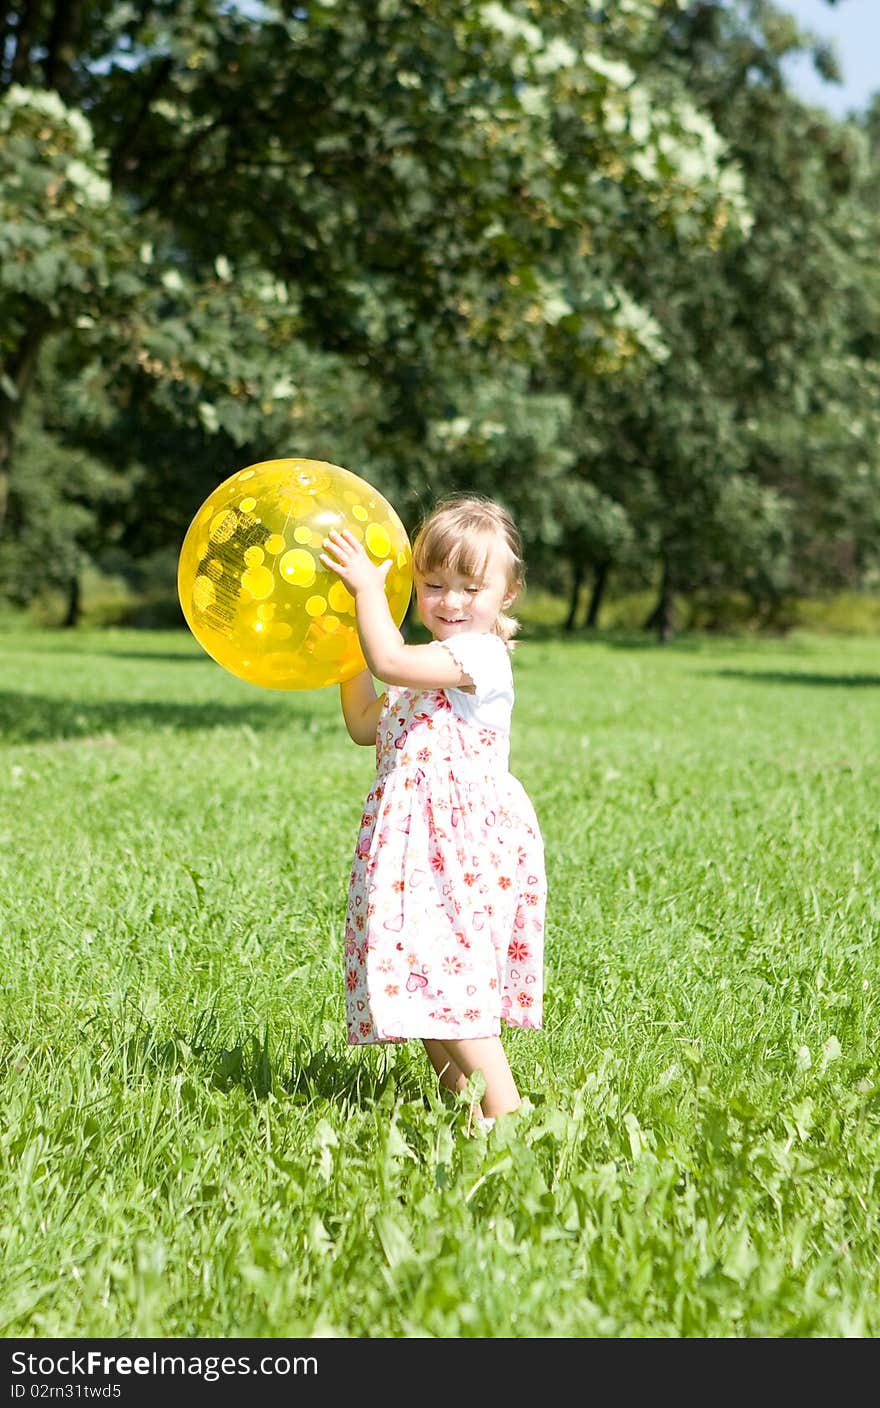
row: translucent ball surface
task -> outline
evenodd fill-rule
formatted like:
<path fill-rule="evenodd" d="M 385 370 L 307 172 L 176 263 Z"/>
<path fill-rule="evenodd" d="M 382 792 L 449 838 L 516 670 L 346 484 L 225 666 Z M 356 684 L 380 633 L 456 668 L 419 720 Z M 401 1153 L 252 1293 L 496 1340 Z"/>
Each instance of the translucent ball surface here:
<path fill-rule="evenodd" d="M 367 482 L 340 466 L 310 459 L 287 458 L 262 462 L 243 469 L 220 484 L 198 510 L 184 538 L 178 563 L 178 595 L 185 619 L 196 639 L 211 657 L 234 675 L 265 688 L 305 691 L 343 682 L 366 668 L 356 632 L 354 600 L 335 573 L 320 562 L 323 540 L 331 530 L 351 529 L 375 563 L 393 559 L 385 588 L 395 625 L 403 622 L 412 590 L 412 552 L 405 528 L 387 501 Z"/>

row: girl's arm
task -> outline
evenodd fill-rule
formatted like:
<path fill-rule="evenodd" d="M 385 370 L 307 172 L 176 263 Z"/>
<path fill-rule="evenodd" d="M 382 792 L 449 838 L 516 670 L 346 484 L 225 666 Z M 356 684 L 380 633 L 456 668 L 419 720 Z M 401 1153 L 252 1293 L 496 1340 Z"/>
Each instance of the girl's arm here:
<path fill-rule="evenodd" d="M 354 742 L 366 746 L 375 744 L 377 727 L 384 700 L 384 695 L 377 696 L 370 671 L 366 669 L 340 685 L 341 706 L 347 730 Z"/>
<path fill-rule="evenodd" d="M 325 541 L 321 561 L 338 574 L 355 599 L 357 626 L 361 647 L 371 674 L 388 684 L 420 689 L 452 688 L 474 691 L 473 681 L 439 642 L 423 645 L 407 645 L 392 618 L 384 587 L 391 564 L 391 559 L 375 567 L 354 535 L 347 530 L 344 534 L 332 533 Z"/>

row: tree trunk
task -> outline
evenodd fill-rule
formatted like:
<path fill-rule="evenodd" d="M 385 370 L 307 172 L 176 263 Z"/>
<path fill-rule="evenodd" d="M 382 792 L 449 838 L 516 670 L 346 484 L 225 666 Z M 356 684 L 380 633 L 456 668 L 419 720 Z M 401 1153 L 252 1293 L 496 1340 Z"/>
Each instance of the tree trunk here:
<path fill-rule="evenodd" d="M 584 576 L 584 567 L 582 559 L 578 558 L 572 562 L 573 575 L 568 616 L 565 622 L 564 629 L 571 632 L 574 628 L 581 587 Z"/>
<path fill-rule="evenodd" d="M 124 172 L 129 164 L 135 161 L 133 152 L 138 143 L 141 129 L 149 112 L 151 105 L 171 78 L 174 68 L 174 60 L 166 57 L 157 66 L 152 76 L 146 84 L 134 117 L 114 144 L 110 159 L 111 182 L 116 183 Z"/>
<path fill-rule="evenodd" d="M 668 562 L 664 559 L 661 585 L 657 601 L 653 609 L 643 624 L 643 630 L 656 630 L 660 642 L 666 643 L 673 639 L 675 632 L 672 614 L 673 594 L 672 577 Z"/>
<path fill-rule="evenodd" d="M 63 628 L 72 628 L 78 624 L 81 613 L 81 590 L 79 574 L 73 571 L 68 583 L 67 607 L 65 617 L 62 623 Z"/>
<path fill-rule="evenodd" d="M 610 571 L 611 565 L 610 561 L 605 560 L 596 567 L 587 613 L 584 624 L 586 628 L 593 629 L 597 626 L 598 618 Z"/>
<path fill-rule="evenodd" d="M 76 52 L 76 42 L 80 28 L 82 8 L 82 0 L 56 0 L 50 27 L 45 63 L 45 76 L 46 86 L 64 96 L 68 94 L 71 86 L 72 66 Z"/>
<path fill-rule="evenodd" d="M 6 53 L 9 12 L 9 0 L 0 0 L 0 87 L 6 87 L 6 66 L 3 60 Z"/>
<path fill-rule="evenodd" d="M 2 369 L 4 379 L 14 387 L 16 394 L 10 395 L 0 384 L 0 537 L 5 522 L 8 497 L 9 473 L 15 433 L 24 400 L 33 378 L 40 349 L 51 324 L 47 314 L 41 309 L 34 317 L 25 333 Z"/>
<path fill-rule="evenodd" d="M 11 68 L 12 82 L 27 83 L 27 75 L 30 64 L 31 50 L 36 41 L 38 32 L 41 6 L 41 0 L 24 0 L 19 16 Z"/>

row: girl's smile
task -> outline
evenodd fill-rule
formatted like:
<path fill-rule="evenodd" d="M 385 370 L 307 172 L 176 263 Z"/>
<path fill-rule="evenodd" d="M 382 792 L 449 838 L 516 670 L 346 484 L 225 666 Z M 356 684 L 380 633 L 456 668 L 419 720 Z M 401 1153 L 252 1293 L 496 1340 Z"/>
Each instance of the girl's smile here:
<path fill-rule="evenodd" d="M 466 576 L 445 566 L 432 568 L 428 573 L 416 576 L 416 591 L 419 614 L 423 623 L 437 641 L 466 632 L 482 633 L 491 632 L 502 609 L 509 604 L 515 594 L 508 586 L 508 559 L 503 547 L 493 545 L 488 555 L 481 578 Z"/>

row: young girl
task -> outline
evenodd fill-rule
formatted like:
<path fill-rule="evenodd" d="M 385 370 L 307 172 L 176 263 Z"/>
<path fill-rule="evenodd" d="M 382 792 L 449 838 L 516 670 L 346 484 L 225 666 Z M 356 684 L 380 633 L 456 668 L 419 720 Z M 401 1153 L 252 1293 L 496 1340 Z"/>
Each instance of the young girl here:
<path fill-rule="evenodd" d="M 420 1037 L 442 1085 L 460 1092 L 472 1072 L 481 1071 L 486 1091 L 474 1113 L 487 1126 L 522 1103 L 500 1038 L 501 1024 L 530 1029 L 541 1027 L 544 917 L 546 889 L 542 839 L 533 807 L 520 783 L 508 772 L 509 734 L 514 693 L 508 643 L 519 624 L 505 613 L 522 587 L 523 565 L 520 537 L 506 509 L 483 498 L 460 497 L 442 502 L 421 526 L 412 549 L 418 613 L 433 637 L 431 644 L 407 645 L 392 619 L 383 586 L 391 562 L 375 567 L 353 533 L 330 533 L 320 560 L 337 573 L 355 599 L 357 627 L 368 669 L 339 687 L 345 724 L 355 743 L 376 746 L 377 777 L 364 808 L 351 875 L 345 933 L 347 1024 L 349 1044 L 387 1043 Z M 378 698 L 372 675 L 390 687 Z"/>

